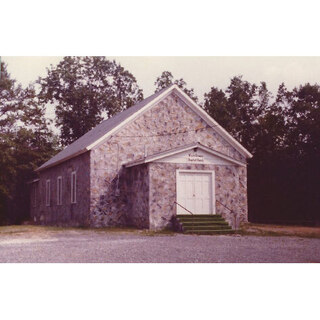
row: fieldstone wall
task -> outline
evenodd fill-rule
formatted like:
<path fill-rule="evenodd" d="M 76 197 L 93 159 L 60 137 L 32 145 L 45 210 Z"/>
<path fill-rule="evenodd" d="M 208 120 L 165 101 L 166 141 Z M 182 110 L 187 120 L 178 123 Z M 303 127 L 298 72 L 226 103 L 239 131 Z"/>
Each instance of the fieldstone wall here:
<path fill-rule="evenodd" d="M 150 228 L 156 230 L 168 227 L 172 227 L 172 218 L 176 213 L 176 206 L 173 201 L 176 201 L 176 169 L 193 170 L 215 170 L 215 186 L 216 200 L 220 201 L 225 205 L 236 213 L 236 220 L 234 215 L 217 201 L 216 203 L 216 213 L 222 215 L 233 228 L 238 227 L 240 222 L 247 222 L 247 199 L 246 176 L 246 168 L 235 165 L 226 166 L 202 164 L 184 164 L 162 163 L 149 163 L 150 182 L 149 201 Z"/>
<path fill-rule="evenodd" d="M 247 202 L 247 171 L 245 167 L 239 166 L 215 166 L 216 192 L 216 203 L 217 213 L 221 213 L 224 218 L 229 222 L 231 226 L 238 228 L 241 223 L 248 221 Z M 234 211 L 234 215 L 226 208 L 227 207 Z"/>
<path fill-rule="evenodd" d="M 125 173 L 121 176 L 121 192 L 125 193 L 127 197 L 126 220 L 126 225 L 135 227 L 140 228 L 149 228 L 149 175 L 148 164 L 144 164 L 135 167 L 124 169 Z"/>
<path fill-rule="evenodd" d="M 195 142 L 199 142 L 208 147 L 234 158 L 245 162 L 245 158 L 210 127 L 179 98 L 172 93 L 156 105 L 120 130 L 106 141 L 91 150 L 90 168 L 91 190 L 90 213 L 90 226 L 126 225 L 128 210 L 126 193 L 120 191 L 120 176 L 122 172 L 122 165 L 134 160 L 140 159 L 151 154 Z M 159 220 L 156 215 L 150 213 L 150 226 L 165 225 L 164 219 Z"/>
<path fill-rule="evenodd" d="M 30 206 L 31 212 L 31 218 L 34 223 L 38 224 L 62 226 L 88 226 L 89 224 L 90 187 L 90 154 L 88 152 L 79 156 L 64 162 L 61 164 L 40 172 L 40 180 L 37 184 L 36 204 L 33 203 L 33 194 L 31 193 L 32 198 Z M 77 203 L 73 204 L 71 202 L 71 171 L 77 171 Z M 62 175 L 62 205 L 57 205 L 57 177 Z M 51 188 L 50 206 L 46 206 L 46 179 L 50 179 L 51 184 Z"/>

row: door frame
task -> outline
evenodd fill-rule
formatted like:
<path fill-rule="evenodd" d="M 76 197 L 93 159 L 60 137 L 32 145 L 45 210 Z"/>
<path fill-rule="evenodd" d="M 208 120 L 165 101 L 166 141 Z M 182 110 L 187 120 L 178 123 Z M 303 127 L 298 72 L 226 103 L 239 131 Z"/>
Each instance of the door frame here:
<path fill-rule="evenodd" d="M 176 169 L 176 201 L 178 201 L 179 185 L 179 176 L 181 172 L 190 173 L 204 173 L 211 174 L 211 178 L 212 190 L 211 189 L 212 195 L 212 210 L 211 215 L 215 215 L 216 213 L 216 206 L 215 187 L 215 170 L 204 170 L 180 169 Z M 176 215 L 178 215 L 178 206 L 176 203 Z"/>

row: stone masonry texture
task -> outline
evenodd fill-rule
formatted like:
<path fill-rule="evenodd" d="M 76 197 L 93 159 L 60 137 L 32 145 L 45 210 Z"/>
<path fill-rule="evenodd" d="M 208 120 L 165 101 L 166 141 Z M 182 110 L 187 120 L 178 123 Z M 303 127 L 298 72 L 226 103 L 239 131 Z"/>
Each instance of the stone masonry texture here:
<path fill-rule="evenodd" d="M 247 195 L 246 168 L 238 165 L 175 164 L 169 163 L 152 163 L 126 168 L 125 164 L 162 151 L 197 142 L 240 161 L 245 162 L 245 158 L 209 126 L 175 94 L 172 93 L 160 102 L 124 126 L 112 136 L 88 152 L 41 172 L 38 190 L 39 204 L 35 207 L 31 206 L 32 218 L 35 222 L 45 224 L 101 227 L 106 226 L 134 226 L 140 228 L 160 229 L 171 227 L 172 217 L 175 213 L 176 209 L 173 203 L 176 198 L 176 169 L 215 170 L 216 199 L 238 213 L 237 221 L 227 209 L 216 203 L 217 213 L 221 213 L 232 226 L 247 220 Z M 70 188 L 71 174 L 72 170 L 77 170 L 77 204 L 70 204 Z M 63 203 L 60 207 L 56 203 L 56 179 L 60 174 L 63 178 Z M 49 208 L 45 204 L 45 179 L 51 179 L 51 203 Z"/>
<path fill-rule="evenodd" d="M 216 204 L 216 210 L 217 214 L 221 214 L 232 227 L 238 226 L 239 223 L 247 221 L 247 213 L 246 190 L 241 186 L 246 184 L 245 175 L 241 166 L 225 166 L 202 164 L 184 164 L 162 163 L 150 163 L 149 167 L 150 177 L 150 192 L 149 196 L 150 214 L 150 229 L 160 229 L 168 227 L 172 228 L 172 218 L 176 212 L 176 206 L 174 202 L 176 199 L 176 169 L 191 170 L 211 170 L 215 171 L 216 199 L 220 201 L 226 206 L 232 210 L 237 214 L 237 220 L 235 220 L 235 214 L 233 214 L 218 202 Z"/>
<path fill-rule="evenodd" d="M 90 166 L 91 187 L 90 220 L 91 226 L 128 225 L 128 217 L 132 215 L 129 222 L 138 227 L 147 227 L 157 229 L 170 225 L 170 220 L 174 210 L 172 206 L 173 200 L 176 196 L 175 189 L 175 175 L 162 172 L 163 176 L 158 176 L 167 187 L 166 189 L 160 182 L 155 186 L 152 174 L 156 164 L 152 164 L 149 170 L 149 207 L 146 206 L 146 194 L 143 202 L 139 194 L 140 209 L 138 203 L 131 214 L 132 194 L 128 197 L 126 193 L 126 184 L 120 181 L 126 174 L 123 165 L 130 162 L 158 152 L 196 142 L 200 143 L 236 159 L 245 162 L 245 158 L 231 146 L 179 98 L 175 95 L 171 94 L 159 103 L 125 126 L 109 139 L 96 147 L 91 151 Z M 218 194 L 217 199 L 240 212 L 240 221 L 247 221 L 247 211 L 246 172 L 245 168 L 234 166 L 216 168 L 216 179 L 217 183 L 216 190 Z M 221 212 L 232 225 L 233 223 L 227 209 L 223 208 L 217 204 L 217 212 Z M 139 175 L 130 175 L 145 181 L 135 183 L 142 184 L 147 189 L 146 173 Z M 149 219 L 142 219 L 141 216 L 149 216 Z M 134 167 L 129 170 L 141 170 Z M 159 202 L 154 201 L 158 196 Z M 151 191 L 157 189 L 156 194 Z M 167 196 L 170 200 L 164 200 Z M 141 217 L 137 220 L 137 215 Z M 141 223 L 137 223 L 140 218 Z"/>

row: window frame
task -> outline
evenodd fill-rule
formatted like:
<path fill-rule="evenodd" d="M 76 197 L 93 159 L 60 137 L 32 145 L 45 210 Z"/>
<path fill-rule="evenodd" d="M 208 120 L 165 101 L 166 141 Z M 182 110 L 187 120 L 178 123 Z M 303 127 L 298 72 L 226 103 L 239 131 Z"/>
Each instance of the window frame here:
<path fill-rule="evenodd" d="M 71 204 L 76 204 L 77 202 L 77 178 L 76 171 L 72 171 L 71 176 L 71 196 L 70 201 L 71 199 Z M 74 180 L 73 178 L 74 176 Z"/>
<path fill-rule="evenodd" d="M 62 205 L 62 176 L 58 176 L 57 179 L 57 205 Z M 60 185 L 60 189 L 59 187 Z"/>
<path fill-rule="evenodd" d="M 37 205 L 37 186 L 35 182 L 33 185 L 33 207 L 36 207 Z"/>
<path fill-rule="evenodd" d="M 50 179 L 47 179 L 46 182 L 46 196 L 45 198 L 46 202 L 46 206 L 48 207 L 50 206 L 51 198 L 51 183 Z"/>

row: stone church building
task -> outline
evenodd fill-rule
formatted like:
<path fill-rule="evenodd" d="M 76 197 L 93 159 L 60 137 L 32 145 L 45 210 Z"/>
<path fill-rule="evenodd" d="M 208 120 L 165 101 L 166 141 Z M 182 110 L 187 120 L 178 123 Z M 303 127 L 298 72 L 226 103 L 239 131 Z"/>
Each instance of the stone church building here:
<path fill-rule="evenodd" d="M 37 224 L 65 226 L 90 226 L 94 227 L 113 226 L 131 226 L 156 230 L 172 226 L 173 218 L 180 214 L 221 215 L 234 228 L 238 223 L 247 221 L 247 167 L 246 160 L 253 156 L 175 84 L 149 97 L 126 110 L 103 122 L 67 147 L 36 170 L 40 177 L 32 182 L 30 206 L 32 221 Z"/>

